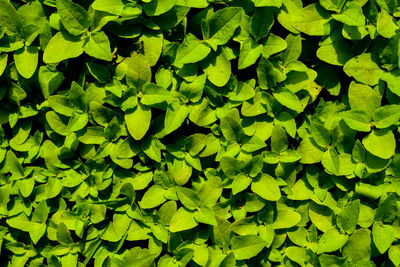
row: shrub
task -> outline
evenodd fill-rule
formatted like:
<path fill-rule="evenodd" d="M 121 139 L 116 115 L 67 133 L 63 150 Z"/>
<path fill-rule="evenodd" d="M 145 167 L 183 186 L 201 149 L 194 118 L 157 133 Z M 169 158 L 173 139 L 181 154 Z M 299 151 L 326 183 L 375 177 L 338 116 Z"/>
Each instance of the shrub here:
<path fill-rule="evenodd" d="M 10 266 L 234 266 L 400 266 L 399 226 L 400 160 L 397 145 L 400 115 L 399 26 L 400 9 L 397 0 L 322 0 L 316 1 L 276 0 L 49 0 L 0 1 L 0 239 L 2 262 Z"/>

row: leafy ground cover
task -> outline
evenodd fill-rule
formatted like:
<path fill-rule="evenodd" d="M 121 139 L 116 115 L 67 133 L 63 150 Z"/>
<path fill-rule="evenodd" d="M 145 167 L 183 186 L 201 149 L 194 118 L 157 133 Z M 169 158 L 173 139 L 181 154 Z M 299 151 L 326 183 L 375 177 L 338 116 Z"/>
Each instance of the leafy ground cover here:
<path fill-rule="evenodd" d="M 291 266 L 400 266 L 400 154 L 398 149 L 400 109 L 400 32 L 399 28 L 400 6 L 397 0 L 327 0 L 311 1 L 289 0 L 86 0 L 40 0 L 12 1 L 0 0 L 0 237 L 1 265 L 10 266 Z"/>

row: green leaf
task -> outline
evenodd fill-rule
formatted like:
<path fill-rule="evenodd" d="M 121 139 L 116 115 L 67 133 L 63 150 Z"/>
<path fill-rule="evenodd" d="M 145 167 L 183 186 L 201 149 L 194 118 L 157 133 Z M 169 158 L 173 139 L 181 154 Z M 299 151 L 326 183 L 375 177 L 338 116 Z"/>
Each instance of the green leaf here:
<path fill-rule="evenodd" d="M 225 86 L 228 82 L 231 76 L 231 63 L 224 54 L 223 50 L 220 50 L 216 53 L 212 53 L 201 62 L 201 68 L 207 75 L 208 80 L 213 84 L 218 87 Z"/>
<path fill-rule="evenodd" d="M 374 222 L 373 226 L 372 227 L 372 235 L 373 241 L 376 247 L 381 254 L 383 254 L 391 247 L 394 237 L 394 231 L 391 225 L 385 225 L 380 222 Z"/>
<path fill-rule="evenodd" d="M 73 108 L 70 105 L 68 97 L 67 97 L 60 95 L 59 95 L 48 96 L 50 97 L 48 99 L 49 105 L 53 110 L 62 115 L 69 116 L 67 117 L 72 116 L 73 112 Z"/>
<path fill-rule="evenodd" d="M 282 0 L 251 0 L 253 1 L 255 6 L 258 7 L 268 6 L 280 8 L 282 4 Z"/>
<path fill-rule="evenodd" d="M 301 55 L 302 47 L 302 39 L 300 34 L 294 35 L 295 34 L 290 34 L 286 37 L 285 41 L 287 45 L 287 48 L 279 55 L 282 60 L 284 65 L 292 61 L 296 61 L 299 57 Z"/>
<path fill-rule="evenodd" d="M 140 205 L 143 209 L 150 209 L 156 207 L 160 205 L 166 201 L 165 194 L 166 194 L 166 190 L 157 185 L 154 185 L 148 189 L 143 196 L 141 200 Z"/>
<path fill-rule="evenodd" d="M 6 221 L 6 222 L 10 227 L 21 230 L 22 231 L 29 231 L 31 227 L 31 224 L 27 216 L 23 212 L 19 214 L 14 216 L 10 216 Z"/>
<path fill-rule="evenodd" d="M 146 15 L 149 16 L 158 16 L 170 10 L 174 7 L 176 0 L 150 0 L 152 1 L 147 1 L 143 4 L 143 8 Z"/>
<path fill-rule="evenodd" d="M 35 72 L 37 68 L 38 62 L 38 49 L 35 47 L 31 46 L 27 47 L 25 45 L 25 47 L 18 50 L 14 52 L 14 58 L 16 67 L 18 71 L 21 76 L 27 79 L 31 78 Z"/>
<path fill-rule="evenodd" d="M 194 217 L 197 222 L 206 224 L 214 226 L 217 225 L 217 221 L 216 220 L 214 211 L 210 208 L 206 206 L 202 206 L 195 212 Z"/>
<path fill-rule="evenodd" d="M 185 38 L 182 43 L 179 47 L 175 58 L 174 64 L 178 65 L 191 63 L 195 63 L 204 59 L 210 53 L 211 49 L 211 48 L 207 46 L 204 42 L 200 40 L 195 36 L 191 34 L 187 34 Z"/>
<path fill-rule="evenodd" d="M 35 181 L 32 179 L 22 179 L 17 182 L 18 188 L 22 196 L 26 198 L 30 196 L 33 190 L 35 185 Z"/>
<path fill-rule="evenodd" d="M 377 3 L 380 8 L 389 12 L 393 12 L 396 7 L 396 3 L 398 2 L 391 0 L 378 0 Z"/>
<path fill-rule="evenodd" d="M 231 116 L 224 116 L 221 120 L 221 121 L 220 125 L 222 133 L 226 140 L 230 142 L 241 142 L 242 139 L 244 135 L 244 132 L 242 127 L 239 121 L 235 118 Z"/>
<path fill-rule="evenodd" d="M 87 62 L 86 65 L 87 68 L 90 73 L 98 82 L 102 83 L 106 83 L 111 79 L 110 74 L 107 68 L 103 65 L 95 63 Z"/>
<path fill-rule="evenodd" d="M 320 124 L 315 122 L 311 122 L 310 127 L 310 133 L 312 137 L 316 144 L 323 148 L 326 148 L 331 143 L 330 132 L 324 126 Z"/>
<path fill-rule="evenodd" d="M 292 227 L 298 224 L 301 220 L 301 215 L 298 213 L 287 207 L 282 206 L 284 207 L 278 207 L 276 217 L 272 225 L 274 229 L 287 229 Z"/>
<path fill-rule="evenodd" d="M 267 244 L 267 242 L 259 237 L 255 235 L 245 235 L 243 236 L 236 236 L 232 238 L 231 243 L 231 248 L 234 254 L 236 259 L 241 260 L 245 259 L 249 259 L 256 256 Z"/>
<path fill-rule="evenodd" d="M 16 178 L 25 176 L 24 175 L 24 170 L 21 164 L 18 160 L 16 156 L 13 152 L 9 150 L 6 155 L 5 162 L 5 166 L 6 170 L 12 174 Z"/>
<path fill-rule="evenodd" d="M 396 216 L 398 210 L 397 205 L 396 198 L 393 193 L 391 193 L 380 203 L 375 215 L 374 219 L 378 221 L 382 221 L 386 223 L 392 223 Z"/>
<path fill-rule="evenodd" d="M 44 66 L 42 66 L 41 68 L 40 66 L 38 77 L 41 90 L 43 95 L 46 99 L 56 91 L 61 85 L 65 78 L 62 72 L 53 71 Z"/>
<path fill-rule="evenodd" d="M 82 87 L 75 82 L 72 82 L 70 91 L 69 92 L 69 102 L 76 108 L 80 109 L 81 111 L 85 111 L 87 108 L 87 103 L 86 94 Z"/>
<path fill-rule="evenodd" d="M 249 39 L 244 40 L 241 46 L 240 52 L 239 56 L 238 69 L 244 69 L 254 64 L 260 56 L 263 50 L 263 46 L 260 44 L 255 43 L 254 39 L 249 38 Z"/>
<path fill-rule="evenodd" d="M 165 13 L 160 15 L 160 16 L 153 18 L 155 22 L 161 29 L 165 31 L 166 30 L 171 29 L 178 25 L 185 17 L 189 11 L 191 9 L 187 7 L 179 5 L 175 5 L 174 7 Z M 164 2 L 168 2 L 170 3 L 171 2 L 167 0 L 163 0 Z"/>
<path fill-rule="evenodd" d="M 346 262 L 346 258 L 344 257 L 340 257 L 332 255 L 324 254 L 322 254 L 319 258 L 319 262 L 321 266 L 322 267 L 337 267 L 344 266 Z"/>
<path fill-rule="evenodd" d="M 221 178 L 217 177 L 211 177 L 202 185 L 201 189 L 198 194 L 199 194 L 201 200 L 203 205 L 208 205 L 208 206 L 216 204 L 218 199 L 221 197 L 222 191 L 222 183 Z"/>
<path fill-rule="evenodd" d="M 56 233 L 57 239 L 58 242 L 63 245 L 67 245 L 67 246 L 73 243 L 73 240 L 69 231 L 67 227 L 64 223 L 60 222 L 62 223 L 58 224 Z"/>
<path fill-rule="evenodd" d="M 281 111 L 275 118 L 275 122 L 283 127 L 290 136 L 294 138 L 296 134 L 297 130 L 296 123 L 292 115 L 285 111 Z"/>
<path fill-rule="evenodd" d="M 400 118 L 400 105 L 386 105 L 377 109 L 376 109 L 373 115 L 374 125 L 378 128 L 383 129 L 381 128 L 386 128 L 398 123 L 398 122 Z"/>
<path fill-rule="evenodd" d="M 282 87 L 280 87 L 273 92 L 273 96 L 275 97 L 278 102 L 290 109 L 300 112 L 304 109 L 300 101 L 296 95 L 290 90 L 286 88 Z"/>
<path fill-rule="evenodd" d="M 322 0 L 318 2 L 322 5 L 321 6 L 328 10 L 333 11 L 340 12 L 340 11 L 343 6 L 345 2 L 344 0 Z"/>
<path fill-rule="evenodd" d="M 271 201 L 277 201 L 281 198 L 281 194 L 278 183 L 276 181 L 273 177 L 267 174 L 262 174 L 260 175 L 254 179 L 251 185 L 251 189 L 252 191 L 266 200 Z"/>
<path fill-rule="evenodd" d="M 157 85 L 164 86 L 162 87 L 167 88 L 171 85 L 172 81 L 172 71 L 164 67 L 160 67 L 155 75 L 155 80 Z"/>
<path fill-rule="evenodd" d="M 46 119 L 48 123 L 52 130 L 53 130 L 57 133 L 64 136 L 68 135 L 68 132 L 67 123 L 66 119 L 62 117 L 53 111 L 50 111 L 46 113 Z"/>
<path fill-rule="evenodd" d="M 13 33 L 14 33 L 18 34 L 23 26 L 23 22 L 21 18 L 14 7 L 11 2 L 5 1 L 0 1 L 0 25 Z"/>
<path fill-rule="evenodd" d="M 175 232 L 179 232 L 191 229 L 197 226 L 198 224 L 194 218 L 194 213 L 182 207 L 175 212 L 170 222 L 169 229 L 169 230 L 174 233 Z"/>
<path fill-rule="evenodd" d="M 118 16 L 122 14 L 125 6 L 124 2 L 121 0 L 96 0 L 91 4 L 92 8 L 96 10 L 101 11 L 107 12 Z"/>
<path fill-rule="evenodd" d="M 104 32 L 100 31 L 101 32 L 96 32 L 91 34 L 88 38 L 84 45 L 83 49 L 84 49 L 85 53 L 92 57 L 103 60 L 107 61 L 111 61 L 112 59 L 110 44 L 109 40 L 107 36 Z"/>
<path fill-rule="evenodd" d="M 324 45 L 320 47 L 317 51 L 317 57 L 323 61 L 333 65 L 343 66 L 345 63 L 353 57 L 353 54 L 351 49 L 347 42 L 343 40 L 339 40 L 339 41 Z"/>
<path fill-rule="evenodd" d="M 151 109 L 145 106 L 140 103 L 138 103 L 138 105 L 131 111 L 126 113 L 125 116 L 125 120 L 129 134 L 136 140 L 141 140 L 145 135 L 149 129 L 151 121 Z"/>
<path fill-rule="evenodd" d="M 201 204 L 200 199 L 196 193 L 190 189 L 183 187 L 176 187 L 177 194 L 178 198 L 180 201 L 187 209 L 192 210 L 199 208 L 200 204 Z"/>
<path fill-rule="evenodd" d="M 338 154 L 336 150 L 332 148 L 331 148 L 326 151 L 325 152 L 321 162 L 327 172 L 331 173 L 335 175 L 339 175 L 340 167 L 339 155 Z"/>
<path fill-rule="evenodd" d="M 263 162 L 262 155 L 259 155 L 254 157 L 246 163 L 245 170 L 248 175 L 253 178 L 255 177 L 262 171 L 263 167 Z"/>
<path fill-rule="evenodd" d="M 214 46 L 226 44 L 230 40 L 234 33 L 236 29 L 240 24 L 241 19 L 243 11 L 240 7 L 227 7 L 222 9 L 221 9 L 216 12 L 206 20 L 207 24 L 209 30 L 207 35 L 203 36 L 207 41 L 209 43 Z"/>
<path fill-rule="evenodd" d="M 391 246 L 388 253 L 389 257 L 389 258 L 394 265 L 396 266 L 400 264 L 400 246 L 398 245 L 393 245 L 395 246 Z"/>
<path fill-rule="evenodd" d="M 72 133 L 80 130 L 84 128 L 87 124 L 89 119 L 88 118 L 88 114 L 86 113 L 81 114 L 74 112 L 69 120 L 67 124 L 68 133 Z M 107 132 L 107 129 L 106 130 Z"/>
<path fill-rule="evenodd" d="M 323 65 L 321 68 L 317 69 L 318 73 L 317 77 L 316 79 L 318 83 L 326 88 L 331 95 L 335 96 L 339 95 L 341 87 L 341 84 L 337 73 L 334 68 L 328 65 Z"/>
<path fill-rule="evenodd" d="M 244 174 L 240 173 L 234 179 L 232 183 L 232 194 L 235 195 L 241 192 L 249 187 L 252 181 L 252 179 L 248 176 Z"/>
<path fill-rule="evenodd" d="M 272 130 L 271 137 L 271 150 L 274 152 L 279 153 L 285 151 L 288 147 L 288 139 L 285 131 L 284 128 L 277 124 L 275 124 Z"/>
<path fill-rule="evenodd" d="M 195 134 L 188 136 L 185 140 L 185 144 L 187 149 L 191 156 L 195 156 L 199 154 L 207 144 L 207 136 L 203 134 Z"/>
<path fill-rule="evenodd" d="M 377 30 L 379 34 L 385 38 L 390 38 L 397 34 L 398 28 L 398 26 L 395 19 L 386 11 L 385 10 L 381 10 L 378 15 L 377 20 Z"/>
<path fill-rule="evenodd" d="M 350 84 L 348 93 L 349 103 L 352 110 L 362 110 L 367 112 L 372 115 L 376 109 L 380 106 L 381 98 L 378 93 L 368 86 L 352 81 Z"/>
<path fill-rule="evenodd" d="M 151 71 L 150 64 L 145 56 L 141 54 L 134 53 L 131 57 L 125 59 L 123 63 L 125 63 L 127 67 L 126 79 L 129 86 L 133 86 L 137 88 L 141 88 L 144 84 L 149 83 L 151 80 L 151 75 L 152 77 Z"/>
<path fill-rule="evenodd" d="M 371 256 L 371 232 L 367 229 L 358 229 L 351 235 L 347 242 L 342 249 L 342 251 L 343 255 L 351 259 L 354 263 L 369 259 Z"/>
<path fill-rule="evenodd" d="M 113 116 L 113 112 L 111 109 L 107 108 L 95 101 L 91 101 L 89 104 L 89 107 L 90 113 L 96 123 L 102 126 L 106 126 Z M 58 112 L 64 115 L 65 115 L 69 116 L 66 114 L 64 114 L 56 110 Z M 50 99 L 49 97 L 49 101 L 50 103 Z"/>
<path fill-rule="evenodd" d="M 317 4 L 310 4 L 302 9 L 291 18 L 291 25 L 295 28 L 301 32 L 305 33 L 312 36 L 321 36 L 325 35 L 325 24 L 329 21 L 330 15 Z"/>
<path fill-rule="evenodd" d="M 264 46 L 262 53 L 262 55 L 266 58 L 270 57 L 272 55 L 282 51 L 286 49 L 288 45 L 285 40 L 278 36 L 271 33 L 270 33 Z"/>
<path fill-rule="evenodd" d="M 250 21 L 250 31 L 257 41 L 267 36 L 274 22 L 274 14 L 271 8 L 257 8 Z"/>
<path fill-rule="evenodd" d="M 287 198 L 289 199 L 296 200 L 307 200 L 311 198 L 313 194 L 313 190 L 312 189 L 305 180 L 306 179 L 299 179 L 293 186 L 291 189 L 291 194 L 288 194 Z"/>
<path fill-rule="evenodd" d="M 153 264 L 155 257 L 156 259 L 156 254 L 152 254 L 150 250 L 148 249 L 144 249 L 140 247 L 134 247 L 126 252 L 124 255 L 123 260 L 123 264 L 131 264 L 135 266 L 148 266 Z"/>
<path fill-rule="evenodd" d="M 176 130 L 182 125 L 189 114 L 189 111 L 185 104 L 183 104 L 179 102 L 174 102 L 169 105 L 168 106 L 165 117 L 164 124 L 165 130 L 165 134 L 168 134 Z"/>
<path fill-rule="evenodd" d="M 244 162 L 234 158 L 228 157 L 222 157 L 220 160 L 220 166 L 226 176 L 230 178 L 234 178 L 239 174 L 242 172 L 245 167 L 245 163 Z"/>
<path fill-rule="evenodd" d="M 264 57 L 262 57 L 257 67 L 257 76 L 260 88 L 264 89 L 268 89 L 276 86 L 278 72 L 272 63 Z"/>
<path fill-rule="evenodd" d="M 253 98 L 243 103 L 241 111 L 242 115 L 248 117 L 253 117 L 258 115 L 267 113 L 267 109 L 266 104 L 267 103 L 266 96 L 260 92 L 257 92 Z"/>
<path fill-rule="evenodd" d="M 386 72 L 381 75 L 381 79 L 386 82 L 389 90 L 394 94 L 398 96 L 400 96 L 400 73 L 397 71 L 393 71 L 391 72 Z M 396 45 L 397 47 L 397 44 Z"/>
<path fill-rule="evenodd" d="M 364 53 L 352 58 L 344 64 L 343 70 L 347 75 L 362 83 L 373 86 L 377 84 L 381 75 L 383 72 L 373 58 L 371 53 Z"/>
<path fill-rule="evenodd" d="M 0 77 L 3 74 L 7 66 L 8 56 L 8 54 L 6 53 L 2 54 L 0 54 Z"/>
<path fill-rule="evenodd" d="M 189 82 L 184 81 L 180 84 L 179 91 L 183 96 L 187 97 L 190 101 L 194 103 L 199 101 L 201 99 L 203 92 L 204 86 L 206 82 L 207 76 L 203 74 L 196 77 L 193 82 L 189 83 Z"/>
<path fill-rule="evenodd" d="M 392 157 L 395 151 L 396 145 L 395 138 L 391 130 L 387 129 L 380 129 L 378 130 L 374 130 L 367 136 L 363 138 L 362 143 L 367 151 L 376 156 L 383 159 L 387 159 Z"/>
<path fill-rule="evenodd" d="M 150 138 L 150 136 L 147 136 L 144 140 L 144 141 L 140 143 L 142 151 L 150 158 L 155 161 L 157 162 L 161 162 L 161 152 L 160 143 L 157 139 L 153 138 Z"/>
<path fill-rule="evenodd" d="M 81 40 L 81 38 L 65 33 L 57 32 L 50 40 L 47 45 L 44 52 L 43 57 L 43 61 L 48 64 L 53 63 L 57 63 L 67 59 L 79 57 L 82 54 L 84 50 L 83 51 L 84 40 Z M 60 51 L 65 51 L 61 54 Z"/>
<path fill-rule="evenodd" d="M 190 110 L 189 118 L 192 122 L 199 126 L 206 126 L 211 124 L 217 120 L 216 113 L 210 106 L 208 100 L 204 99 L 201 102 L 194 105 L 189 106 L 189 112 Z"/>
<path fill-rule="evenodd" d="M 333 219 L 334 219 L 332 210 L 327 207 L 316 204 L 312 202 L 309 205 L 309 216 L 311 221 L 317 228 L 323 232 L 325 232 L 329 230 L 333 227 Z"/>
<path fill-rule="evenodd" d="M 209 259 L 209 254 L 207 245 L 203 244 L 199 245 L 195 245 L 194 247 L 193 256 L 193 261 L 201 266 L 205 266 L 207 263 Z"/>
<path fill-rule="evenodd" d="M 70 0 L 56 0 L 57 11 L 60 17 L 60 21 L 68 32 L 73 35 L 79 35 L 86 31 L 91 24 L 91 21 L 87 12 L 84 8 L 79 5 L 74 3 Z"/>
<path fill-rule="evenodd" d="M 299 266 L 304 266 L 308 263 L 312 261 L 311 257 L 310 256 L 307 252 L 306 248 L 303 248 L 294 246 L 290 246 L 285 249 L 285 253 L 288 258 L 293 261 L 299 264 L 301 265 Z"/>
<path fill-rule="evenodd" d="M 361 7 L 358 3 L 349 2 L 349 3 L 345 5 L 345 6 L 340 14 L 333 14 L 332 16 L 334 19 L 343 23 L 350 26 L 361 26 L 365 25 L 365 18 L 363 14 L 363 11 Z"/>
<path fill-rule="evenodd" d="M 343 27 L 342 34 L 344 38 L 351 40 L 360 40 L 364 38 L 364 37 L 368 35 L 368 32 L 367 27 L 363 26 L 358 27 L 354 26 L 343 25 Z"/>
<path fill-rule="evenodd" d="M 310 93 L 311 97 L 315 98 L 317 93 L 319 92 L 315 92 L 313 87 L 316 86 L 318 91 L 318 85 L 315 85 L 313 82 L 317 76 L 317 74 L 314 70 L 307 68 L 304 64 L 297 62 L 292 62 L 288 64 L 287 68 L 292 70 L 287 74 L 286 81 L 286 88 L 290 90 L 295 93 L 303 89 L 305 89 Z M 281 79 L 285 79 L 284 75 Z M 278 82 L 281 80 L 277 80 Z M 305 105 L 306 103 L 302 104 Z M 304 98 L 303 101 L 304 103 Z"/>
<path fill-rule="evenodd" d="M 161 55 L 163 46 L 164 38 L 162 34 L 160 33 L 149 32 L 145 32 L 143 36 L 141 37 L 141 41 L 143 41 L 144 50 L 144 54 L 150 65 L 153 66 L 157 63 Z"/>
<path fill-rule="evenodd" d="M 366 155 L 366 153 L 365 148 L 364 148 L 359 140 L 357 140 L 353 148 L 352 152 L 352 156 L 355 161 L 360 162 L 365 161 Z"/>
<path fill-rule="evenodd" d="M 32 228 L 29 232 L 30 237 L 33 243 L 36 244 L 37 244 L 40 239 L 45 235 L 46 231 L 46 224 L 42 224 L 34 223 L 32 224 Z"/>
<path fill-rule="evenodd" d="M 370 132 L 371 130 L 371 116 L 366 111 L 362 110 L 348 110 L 350 111 L 342 112 L 341 114 L 342 118 L 347 125 L 352 129 L 358 131 L 366 132 Z"/>
<path fill-rule="evenodd" d="M 297 153 L 301 156 L 301 158 L 300 162 L 306 164 L 311 164 L 319 162 L 323 159 L 324 155 L 324 151 L 319 148 L 318 147 L 310 138 L 304 138 L 300 143 L 297 149 Z"/>
<path fill-rule="evenodd" d="M 347 204 L 340 212 L 337 217 L 337 224 L 341 229 L 350 234 L 355 231 L 359 219 L 360 207 L 360 202 L 358 199 Z"/>
<path fill-rule="evenodd" d="M 153 83 L 148 83 L 143 86 L 142 93 L 141 102 L 142 104 L 151 106 L 152 105 L 160 104 L 168 100 L 172 96 L 170 92 L 166 89 Z"/>
<path fill-rule="evenodd" d="M 339 231 L 334 228 L 331 229 L 322 234 L 318 242 L 318 248 L 317 253 L 320 254 L 328 252 L 333 252 L 338 250 L 344 246 L 348 239 L 348 236 L 343 234 L 339 233 Z"/>

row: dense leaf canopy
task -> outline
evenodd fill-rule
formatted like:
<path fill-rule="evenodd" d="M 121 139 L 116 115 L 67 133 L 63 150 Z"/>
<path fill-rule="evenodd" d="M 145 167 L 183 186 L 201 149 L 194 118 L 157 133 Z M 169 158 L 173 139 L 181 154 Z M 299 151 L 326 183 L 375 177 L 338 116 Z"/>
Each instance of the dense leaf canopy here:
<path fill-rule="evenodd" d="M 158 266 L 162 267 L 185 266 L 400 266 L 400 149 L 397 145 L 400 135 L 400 0 L 84 0 L 0 0 L 0 261 L 7 266 Z"/>

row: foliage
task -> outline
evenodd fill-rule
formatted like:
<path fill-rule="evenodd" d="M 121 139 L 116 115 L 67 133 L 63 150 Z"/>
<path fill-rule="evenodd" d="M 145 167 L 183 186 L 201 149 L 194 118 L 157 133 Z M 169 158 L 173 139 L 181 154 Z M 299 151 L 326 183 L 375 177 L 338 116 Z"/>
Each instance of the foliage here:
<path fill-rule="evenodd" d="M 277 266 L 400 266 L 400 154 L 398 149 L 400 109 L 400 6 L 397 0 L 328 0 L 310 1 L 288 0 L 46 0 L 0 0 L 0 234 L 1 262 L 9 266 Z"/>

